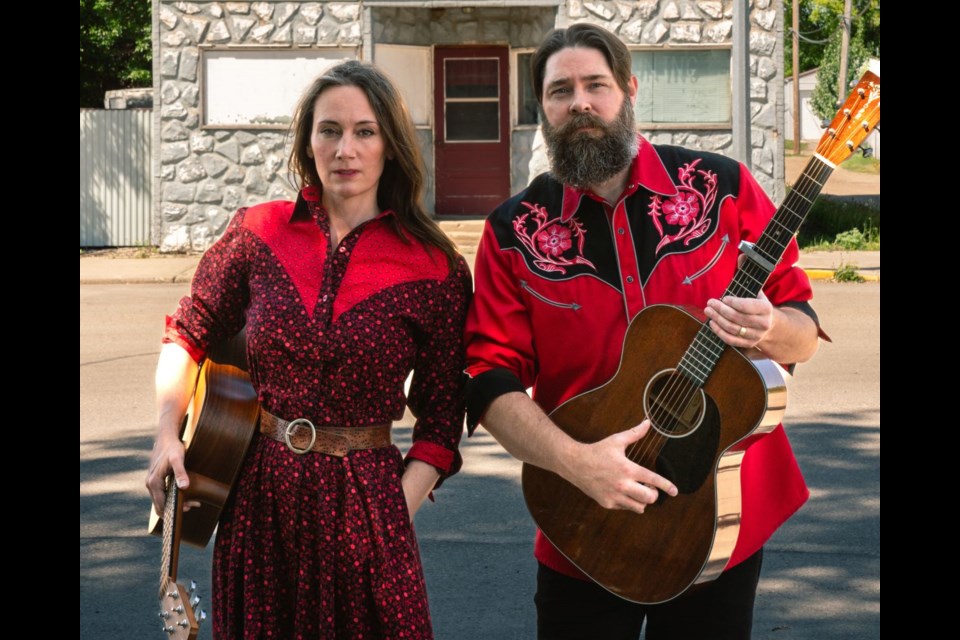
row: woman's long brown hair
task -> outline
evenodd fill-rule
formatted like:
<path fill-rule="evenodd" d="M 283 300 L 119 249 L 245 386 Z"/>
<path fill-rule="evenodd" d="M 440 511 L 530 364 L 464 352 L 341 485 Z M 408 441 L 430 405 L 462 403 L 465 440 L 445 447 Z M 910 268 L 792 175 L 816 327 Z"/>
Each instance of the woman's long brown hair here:
<path fill-rule="evenodd" d="M 387 157 L 377 190 L 377 204 L 382 209 L 392 209 L 396 215 L 388 219 L 403 240 L 409 242 L 410 236 L 443 252 L 452 268 L 456 265 L 458 252 L 454 244 L 427 213 L 423 205 L 425 170 L 419 144 L 409 112 L 402 98 L 391 81 L 376 67 L 356 61 L 348 61 L 332 68 L 316 79 L 299 101 L 292 126 L 293 144 L 288 167 L 298 177 L 299 187 L 314 186 L 322 191 L 323 187 L 314 162 L 306 153 L 310 145 L 316 99 L 328 88 L 338 86 L 355 86 L 364 92 L 375 115 L 386 144 Z"/>

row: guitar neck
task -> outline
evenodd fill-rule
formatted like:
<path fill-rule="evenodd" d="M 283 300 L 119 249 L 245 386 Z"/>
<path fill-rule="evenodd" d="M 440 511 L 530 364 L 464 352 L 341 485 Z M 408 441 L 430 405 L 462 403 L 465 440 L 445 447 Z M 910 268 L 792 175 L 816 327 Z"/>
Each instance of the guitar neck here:
<path fill-rule="evenodd" d="M 781 259 L 790 241 L 796 234 L 835 167 L 822 157 L 815 155 L 807 164 L 800 177 L 755 244 L 744 244 L 740 246 L 746 256 L 723 295 L 745 298 L 756 298 Z M 703 386 L 716 365 L 726 345 L 705 323 L 677 367 L 697 386 Z"/>
<path fill-rule="evenodd" d="M 835 167 L 822 158 L 814 155 L 807 164 L 798 180 L 754 245 L 744 247 L 747 256 L 723 295 L 756 299 L 770 275 L 782 257 L 790 241 L 796 234 Z"/>
<path fill-rule="evenodd" d="M 175 480 L 172 477 L 168 479 L 166 497 L 162 521 L 163 528 L 161 558 L 161 565 L 159 589 L 159 596 L 161 601 L 172 583 L 176 581 L 179 556 L 179 534 L 177 530 L 180 510 L 178 507 L 179 495 Z"/>

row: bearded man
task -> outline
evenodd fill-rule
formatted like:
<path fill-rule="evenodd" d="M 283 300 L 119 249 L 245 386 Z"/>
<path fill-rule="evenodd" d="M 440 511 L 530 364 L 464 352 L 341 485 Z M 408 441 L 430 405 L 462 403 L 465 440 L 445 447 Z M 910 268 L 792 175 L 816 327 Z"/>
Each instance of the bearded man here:
<path fill-rule="evenodd" d="M 723 296 L 738 266 L 738 242 L 756 240 L 776 209 L 744 166 L 720 155 L 651 144 L 635 132 L 633 106 L 638 89 L 629 51 L 616 36 L 595 25 L 579 24 L 550 32 L 532 58 L 532 75 L 552 171 L 533 180 L 529 187 L 497 208 L 487 220 L 475 267 L 475 297 L 468 321 L 468 426 L 471 431 L 480 423 L 516 458 L 559 475 L 606 509 L 625 509 L 641 514 L 659 500 L 670 501 L 679 491 L 674 481 L 629 459 L 627 449 L 647 436 L 650 421 L 592 443 L 574 440 L 546 415 L 565 401 L 607 382 L 617 372 L 627 325 L 645 307 L 655 304 L 691 305 L 703 309 L 711 330 L 727 345 L 761 352 L 772 361 L 789 365 L 810 359 L 818 346 L 818 321 L 808 302 L 812 294 L 805 273 L 794 265 L 799 253 L 792 239 L 758 298 Z M 645 621 L 647 638 L 749 638 L 763 543 L 807 498 L 808 492 L 783 430 L 781 425 L 749 446 L 741 468 L 742 516 L 739 537 L 721 576 L 662 604 L 643 605 L 620 598 L 592 582 L 538 531 L 534 551 L 539 564 L 536 601 L 539 638 L 638 638 Z"/>

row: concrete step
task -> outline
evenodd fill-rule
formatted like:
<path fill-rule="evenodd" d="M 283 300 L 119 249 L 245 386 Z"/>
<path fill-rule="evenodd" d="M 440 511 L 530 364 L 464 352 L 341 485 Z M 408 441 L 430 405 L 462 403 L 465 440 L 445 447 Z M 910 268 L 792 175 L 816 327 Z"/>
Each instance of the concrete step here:
<path fill-rule="evenodd" d="M 475 253 L 484 227 L 485 221 L 481 219 L 479 220 L 447 220 L 439 221 L 439 225 L 444 232 L 458 247 L 462 253 Z"/>

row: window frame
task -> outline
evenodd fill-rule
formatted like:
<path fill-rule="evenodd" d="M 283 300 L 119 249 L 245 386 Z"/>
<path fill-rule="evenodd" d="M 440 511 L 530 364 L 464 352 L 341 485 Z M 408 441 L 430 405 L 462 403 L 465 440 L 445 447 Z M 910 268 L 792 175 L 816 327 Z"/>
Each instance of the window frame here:
<path fill-rule="evenodd" d="M 199 47 L 198 73 L 197 86 L 199 93 L 199 129 L 203 131 L 234 130 L 257 131 L 288 131 L 291 123 L 240 123 L 206 122 L 210 109 L 208 103 L 207 82 L 208 68 L 207 64 L 210 54 L 228 53 L 232 54 L 287 53 L 295 57 L 311 57 L 322 59 L 333 60 L 335 64 L 349 60 L 362 60 L 360 46 L 340 46 L 292 47 L 285 45 L 257 45 L 253 46 L 245 45 L 214 46 L 204 45 Z M 346 55 L 334 57 L 324 57 L 323 52 L 338 52 Z M 292 110 L 287 115 L 294 117 Z M 291 108 L 297 107 L 295 101 Z"/>
<path fill-rule="evenodd" d="M 645 131 L 670 130 L 729 131 L 733 126 L 733 91 L 732 82 L 733 46 L 726 44 L 707 46 L 686 46 L 682 45 L 664 46 L 628 46 L 631 56 L 631 73 L 636 76 L 633 69 L 633 52 L 672 53 L 718 51 L 725 51 L 729 53 L 729 63 L 727 76 L 731 102 L 728 120 L 724 122 L 701 122 L 693 121 L 671 122 L 648 122 L 636 117 L 636 129 Z M 644 89 L 638 76 L 638 95 Z"/>

